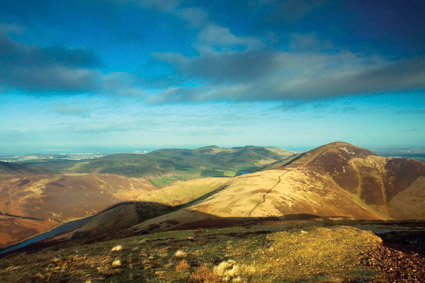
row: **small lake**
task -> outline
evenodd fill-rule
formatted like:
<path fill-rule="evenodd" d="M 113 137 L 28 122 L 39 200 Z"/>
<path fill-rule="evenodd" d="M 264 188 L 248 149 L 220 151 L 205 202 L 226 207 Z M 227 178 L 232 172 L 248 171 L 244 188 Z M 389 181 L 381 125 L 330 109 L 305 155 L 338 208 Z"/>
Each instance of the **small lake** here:
<path fill-rule="evenodd" d="M 58 227 L 57 227 L 50 231 L 39 235 L 29 239 L 25 241 L 14 245 L 4 249 L 0 250 L 0 255 L 29 245 L 36 242 L 41 241 L 46 239 L 57 235 L 61 233 L 67 232 L 77 228 L 86 222 L 94 216 L 89 217 L 72 221 L 66 223 Z"/>
<path fill-rule="evenodd" d="M 250 173 L 253 171 L 251 170 L 240 170 L 242 171 L 238 171 L 235 176 L 238 176 Z"/>

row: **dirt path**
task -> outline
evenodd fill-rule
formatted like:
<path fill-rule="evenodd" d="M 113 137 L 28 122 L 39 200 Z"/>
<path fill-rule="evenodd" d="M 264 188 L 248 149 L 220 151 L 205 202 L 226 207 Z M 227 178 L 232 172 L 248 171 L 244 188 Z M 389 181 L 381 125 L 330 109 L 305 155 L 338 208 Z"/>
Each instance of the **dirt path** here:
<path fill-rule="evenodd" d="M 6 212 L 7 211 L 6 213 L 10 213 L 11 209 L 13 206 L 12 194 L 11 190 L 11 186 L 9 185 L 8 185 L 8 191 L 9 205 L 8 203 L 6 210 L 7 208 Z"/>
<path fill-rule="evenodd" d="M 281 180 L 281 178 L 289 171 L 284 171 L 278 178 L 278 180 L 276 184 L 267 191 L 266 191 L 262 197 L 262 202 L 259 203 L 255 205 L 253 209 L 248 213 L 248 217 L 251 217 L 252 214 L 261 204 L 265 203 L 266 197 L 269 193 L 271 193 L 274 188 L 276 188 L 276 186 L 280 184 Z"/>

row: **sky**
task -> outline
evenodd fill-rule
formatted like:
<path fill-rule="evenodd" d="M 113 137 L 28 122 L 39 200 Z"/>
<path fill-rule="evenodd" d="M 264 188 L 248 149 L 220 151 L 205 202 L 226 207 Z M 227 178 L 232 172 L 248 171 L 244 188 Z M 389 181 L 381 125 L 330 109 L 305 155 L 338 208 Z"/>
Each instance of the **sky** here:
<path fill-rule="evenodd" d="M 353 0 L 339 1 L 317 0 L 231 0 L 202 1 L 156 0 L 2 0 L 0 11 L 0 154 L 52 152 L 123 151 L 176 147 L 190 148 L 209 145 L 230 147 L 248 145 L 277 146 L 295 150 L 309 149 L 334 141 L 344 141 L 368 148 L 391 147 L 425 147 L 425 2 L 421 0 Z"/>

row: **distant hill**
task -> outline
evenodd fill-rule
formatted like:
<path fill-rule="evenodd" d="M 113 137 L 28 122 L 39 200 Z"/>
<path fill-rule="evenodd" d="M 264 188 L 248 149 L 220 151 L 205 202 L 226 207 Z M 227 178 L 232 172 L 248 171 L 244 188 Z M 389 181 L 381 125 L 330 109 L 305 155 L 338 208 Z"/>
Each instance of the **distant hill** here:
<path fill-rule="evenodd" d="M 0 174 L 10 174 L 14 175 L 15 174 L 46 174 L 50 172 L 44 169 L 30 166 L 23 165 L 15 163 L 7 162 L 1 162 L 0 160 Z"/>
<path fill-rule="evenodd" d="M 258 167 L 273 163 L 287 158 L 293 155 L 293 152 L 278 148 L 270 148 L 252 146 L 229 148 L 222 148 L 215 146 L 209 146 L 196 149 L 164 149 L 158 150 L 145 154 L 113 154 L 93 160 L 75 163 L 64 169 L 63 172 L 82 173 L 114 174 L 131 177 L 149 176 L 154 184 L 160 187 L 170 184 L 178 180 L 185 180 L 197 177 L 213 177 L 234 176 L 238 171 L 245 170 L 253 170 Z"/>

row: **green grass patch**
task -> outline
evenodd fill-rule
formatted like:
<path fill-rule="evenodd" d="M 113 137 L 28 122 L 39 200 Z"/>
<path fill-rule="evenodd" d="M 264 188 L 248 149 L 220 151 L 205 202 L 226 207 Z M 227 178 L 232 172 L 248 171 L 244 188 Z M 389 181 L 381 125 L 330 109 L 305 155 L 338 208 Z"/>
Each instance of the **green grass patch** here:
<path fill-rule="evenodd" d="M 165 176 L 154 178 L 149 179 L 150 182 L 155 186 L 159 188 L 162 188 L 170 185 L 178 181 L 185 181 L 193 179 L 193 177 L 191 176 L 177 175 L 173 175 L 175 176 Z"/>
<path fill-rule="evenodd" d="M 206 169 L 208 170 L 203 170 L 201 173 L 201 177 L 221 177 L 225 176 L 225 172 L 221 170 L 211 169 Z"/>

